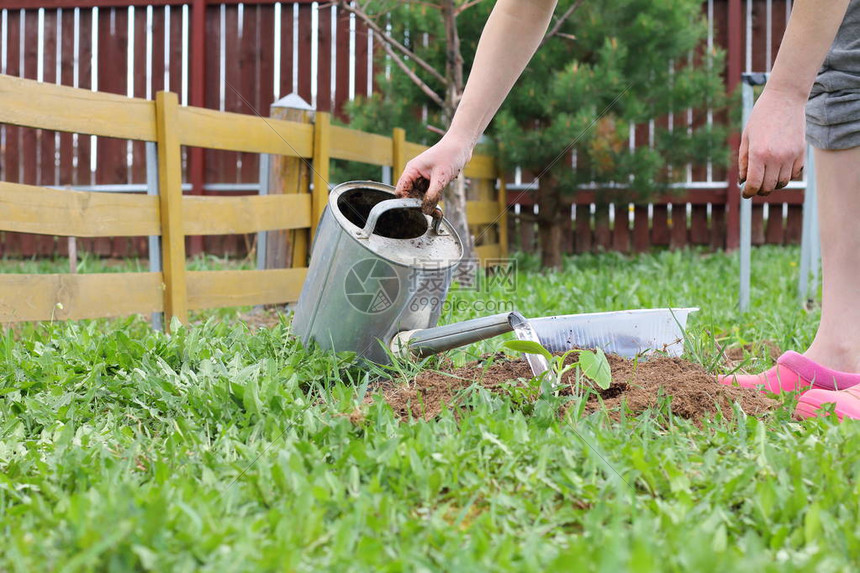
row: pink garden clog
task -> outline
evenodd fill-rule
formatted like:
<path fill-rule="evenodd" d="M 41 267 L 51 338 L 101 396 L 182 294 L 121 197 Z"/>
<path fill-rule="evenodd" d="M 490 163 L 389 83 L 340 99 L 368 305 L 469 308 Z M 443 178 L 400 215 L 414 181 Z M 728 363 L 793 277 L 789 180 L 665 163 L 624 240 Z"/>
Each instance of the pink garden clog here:
<path fill-rule="evenodd" d="M 737 374 L 718 376 L 718 382 L 725 385 L 735 385 L 746 388 L 756 388 L 766 392 L 777 393 L 816 389 L 827 391 L 844 390 L 860 384 L 860 374 L 856 374 L 837 371 L 820 365 L 800 354 L 792 351 L 788 351 L 779 357 L 776 365 L 763 373 L 751 375 L 741 375 Z"/>
<path fill-rule="evenodd" d="M 844 390 L 811 389 L 800 396 L 794 414 L 796 418 L 803 419 L 820 416 L 824 413 L 819 411 L 826 404 L 835 404 L 833 411 L 840 421 L 846 418 L 853 419 L 860 419 L 860 387 L 855 387 Z"/>

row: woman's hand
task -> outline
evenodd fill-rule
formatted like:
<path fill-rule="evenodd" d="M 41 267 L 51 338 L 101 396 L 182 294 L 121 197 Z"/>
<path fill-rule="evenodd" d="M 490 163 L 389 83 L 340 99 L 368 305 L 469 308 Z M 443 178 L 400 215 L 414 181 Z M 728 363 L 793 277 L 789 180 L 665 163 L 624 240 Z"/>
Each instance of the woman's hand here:
<path fill-rule="evenodd" d="M 791 179 L 796 179 L 801 176 L 805 158 L 805 114 L 804 107 L 806 99 L 795 93 L 787 93 L 779 90 L 766 88 L 755 105 L 743 133 L 739 151 L 739 180 L 746 183 L 743 189 L 743 197 L 748 198 L 758 195 L 768 196 L 773 190 L 785 187 Z"/>
<path fill-rule="evenodd" d="M 446 136 L 436 144 L 414 158 L 408 162 L 397 183 L 395 192 L 398 197 L 414 197 L 423 199 L 422 210 L 429 215 L 433 213 L 444 189 L 460 172 L 471 158 L 473 146 L 467 142 L 462 141 Z"/>

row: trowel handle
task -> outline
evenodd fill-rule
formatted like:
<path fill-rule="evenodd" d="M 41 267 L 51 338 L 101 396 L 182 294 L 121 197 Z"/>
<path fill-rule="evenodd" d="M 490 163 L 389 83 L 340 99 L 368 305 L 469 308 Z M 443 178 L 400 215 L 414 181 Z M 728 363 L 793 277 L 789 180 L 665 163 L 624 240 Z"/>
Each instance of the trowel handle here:
<path fill-rule="evenodd" d="M 360 238 L 367 238 L 372 235 L 376 227 L 379 218 L 385 213 L 391 210 L 397 209 L 422 208 L 422 200 L 415 198 L 399 198 L 381 201 L 372 208 L 368 216 L 365 226 L 356 235 Z"/>
<path fill-rule="evenodd" d="M 420 357 L 427 356 L 497 336 L 513 330 L 512 318 L 520 313 L 508 312 L 438 327 L 401 332 L 392 339 L 391 346 L 392 350 L 399 354 L 407 352 Z"/>

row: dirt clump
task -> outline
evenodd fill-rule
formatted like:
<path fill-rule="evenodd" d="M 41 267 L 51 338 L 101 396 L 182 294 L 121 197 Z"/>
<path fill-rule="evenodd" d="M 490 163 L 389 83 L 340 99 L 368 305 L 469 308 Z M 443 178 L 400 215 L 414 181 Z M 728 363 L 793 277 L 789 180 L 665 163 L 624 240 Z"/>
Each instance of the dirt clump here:
<path fill-rule="evenodd" d="M 623 406 L 633 415 L 658 407 L 663 400 L 670 399 L 673 414 L 697 423 L 715 416 L 719 412 L 730 419 L 733 414 L 733 403 L 737 401 L 743 411 L 751 415 L 761 415 L 777 407 L 779 403 L 757 391 L 719 385 L 701 366 L 679 358 L 660 356 L 631 361 L 611 354 L 608 358 L 611 367 L 612 383 L 610 387 L 590 396 L 585 408 L 586 413 L 594 412 L 604 405 L 613 419 L 619 419 Z M 497 355 L 461 367 L 422 372 L 407 384 L 385 384 L 379 388 L 384 398 L 401 419 L 431 419 L 438 415 L 446 405 L 457 407 L 465 390 L 476 384 L 493 392 L 508 394 L 516 387 L 526 388 L 533 376 L 525 360 L 513 360 Z M 561 395 L 572 395 L 571 384 L 574 374 L 572 370 L 566 376 L 565 383 L 560 390 Z"/>

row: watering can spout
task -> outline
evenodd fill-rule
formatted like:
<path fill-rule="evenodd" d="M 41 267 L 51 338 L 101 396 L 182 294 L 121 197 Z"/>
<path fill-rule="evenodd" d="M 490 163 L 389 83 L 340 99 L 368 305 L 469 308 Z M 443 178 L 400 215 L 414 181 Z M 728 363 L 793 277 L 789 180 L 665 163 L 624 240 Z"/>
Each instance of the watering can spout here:
<path fill-rule="evenodd" d="M 431 328 L 403 331 L 394 336 L 390 344 L 392 351 L 399 355 L 410 355 L 423 357 L 460 347 L 513 331 L 515 324 L 527 321 L 519 312 L 507 312 L 469 320 L 453 324 Z"/>

